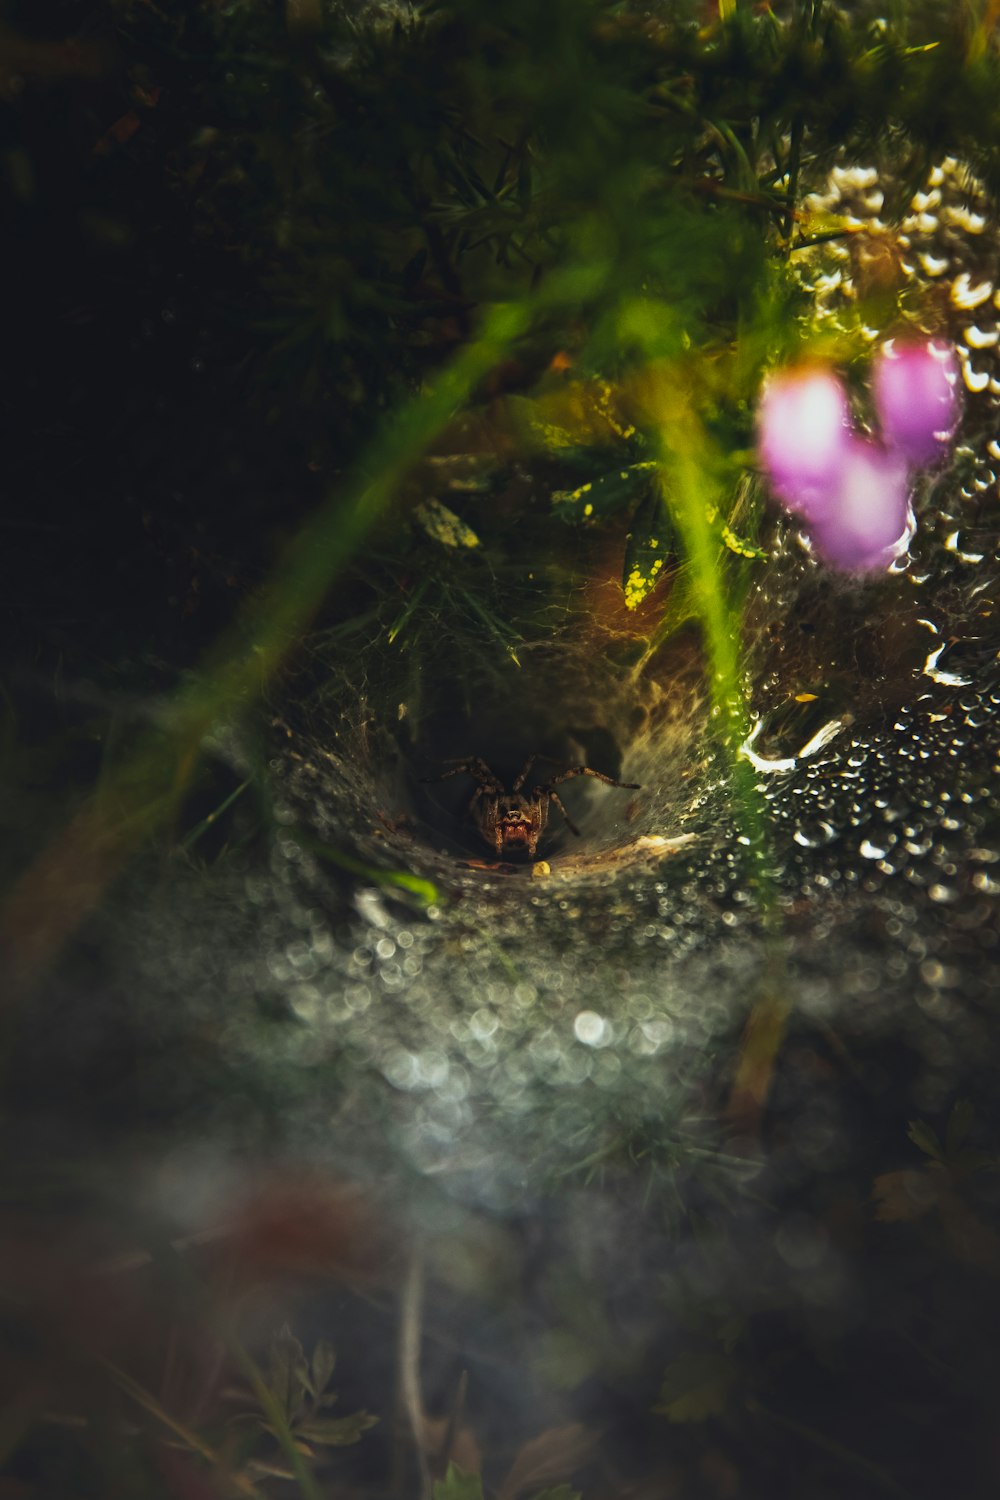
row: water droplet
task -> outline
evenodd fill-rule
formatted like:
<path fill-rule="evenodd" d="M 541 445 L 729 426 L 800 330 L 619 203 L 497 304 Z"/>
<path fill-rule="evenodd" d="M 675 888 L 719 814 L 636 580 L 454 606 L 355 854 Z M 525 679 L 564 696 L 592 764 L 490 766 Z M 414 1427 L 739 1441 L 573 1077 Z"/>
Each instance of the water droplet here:
<path fill-rule="evenodd" d="M 934 681 L 944 686 L 969 686 L 971 679 L 949 672 L 938 667 L 938 661 L 949 648 L 949 643 L 943 643 L 928 655 L 924 663 L 923 672 Z"/>
<path fill-rule="evenodd" d="M 992 282 L 986 280 L 973 284 L 969 272 L 962 272 L 956 278 L 951 287 L 951 300 L 956 307 L 965 310 L 975 308 L 985 302 L 993 295 L 994 289 Z"/>
<path fill-rule="evenodd" d="M 824 820 L 801 825 L 794 830 L 793 837 L 794 841 L 803 847 L 809 848 L 821 847 L 831 841 L 836 835 L 836 830 L 832 824 Z"/>
<path fill-rule="evenodd" d="M 605 1019 L 595 1012 L 586 1010 L 579 1013 L 574 1020 L 574 1031 L 578 1040 L 587 1046 L 598 1047 L 606 1044 L 610 1039 L 610 1029 Z"/>

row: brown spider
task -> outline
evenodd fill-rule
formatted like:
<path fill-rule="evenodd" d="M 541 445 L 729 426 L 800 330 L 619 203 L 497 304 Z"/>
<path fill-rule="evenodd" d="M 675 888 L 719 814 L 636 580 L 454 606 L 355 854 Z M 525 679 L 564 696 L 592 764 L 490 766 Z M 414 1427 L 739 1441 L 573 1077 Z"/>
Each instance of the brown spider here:
<path fill-rule="evenodd" d="M 535 857 L 539 839 L 546 826 L 549 801 L 556 803 L 573 835 L 579 836 L 579 830 L 572 821 L 554 788 L 563 782 L 581 775 L 591 776 L 610 786 L 626 789 L 638 789 L 638 784 L 622 783 L 584 765 L 565 769 L 544 785 L 536 785 L 528 797 L 521 791 L 536 760 L 542 759 L 558 764 L 549 757 L 531 754 L 508 791 L 481 757 L 468 758 L 439 776 L 423 778 L 424 782 L 435 782 L 464 774 L 474 777 L 478 784 L 467 809 L 467 816 L 472 816 L 484 841 L 493 848 L 497 856 L 512 851 L 525 852 L 530 859 Z"/>

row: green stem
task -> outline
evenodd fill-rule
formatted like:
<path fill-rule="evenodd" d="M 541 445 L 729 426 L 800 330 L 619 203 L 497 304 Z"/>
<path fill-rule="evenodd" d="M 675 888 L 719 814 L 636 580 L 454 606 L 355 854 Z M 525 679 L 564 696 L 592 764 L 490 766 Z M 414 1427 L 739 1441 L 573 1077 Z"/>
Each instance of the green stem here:
<path fill-rule="evenodd" d="M 224 1472 L 221 1459 L 214 1449 L 195 1432 L 174 1418 L 152 1394 L 112 1362 L 100 1357 L 99 1362 L 118 1386 L 136 1403 L 165 1426 L 190 1452 L 197 1453 L 216 1474 Z M 248 1500 L 260 1500 L 261 1492 L 243 1476 L 230 1472 L 224 1476 L 233 1489 Z"/>
<path fill-rule="evenodd" d="M 403 889 L 418 897 L 427 906 L 437 905 L 441 898 L 437 887 L 430 881 L 406 871 L 387 869 L 369 865 L 305 835 L 295 835 L 298 844 L 309 852 L 350 873 L 360 876 L 378 886 L 388 885 Z"/>
<path fill-rule="evenodd" d="M 785 239 L 790 246 L 794 222 L 801 154 L 801 148 L 803 133 L 803 124 L 801 116 L 797 116 L 792 124 L 788 168 L 787 207 L 783 229 Z"/>
<path fill-rule="evenodd" d="M 230 793 L 219 806 L 206 816 L 181 842 L 181 849 L 188 850 L 217 821 L 242 794 L 251 783 L 251 779 L 247 778 Z"/>
<path fill-rule="evenodd" d="M 725 510 L 720 503 L 721 480 L 713 473 L 712 450 L 687 402 L 660 377 L 651 382 L 649 396 L 659 441 L 660 474 L 664 497 L 682 540 L 687 567 L 687 585 L 702 625 L 708 658 L 708 673 L 713 711 L 727 755 L 739 826 L 750 854 L 749 872 L 765 918 L 773 911 L 765 862 L 765 830 L 752 767 L 739 753 L 749 731 L 748 714 L 744 696 L 740 610 L 726 588 L 726 554 L 711 518 Z"/>
<path fill-rule="evenodd" d="M 256 1363 L 233 1333 L 223 1328 L 223 1339 L 247 1380 L 283 1451 L 287 1458 L 300 1490 L 306 1500 L 322 1500 L 321 1491 L 297 1444 L 282 1407 L 267 1385 Z"/>

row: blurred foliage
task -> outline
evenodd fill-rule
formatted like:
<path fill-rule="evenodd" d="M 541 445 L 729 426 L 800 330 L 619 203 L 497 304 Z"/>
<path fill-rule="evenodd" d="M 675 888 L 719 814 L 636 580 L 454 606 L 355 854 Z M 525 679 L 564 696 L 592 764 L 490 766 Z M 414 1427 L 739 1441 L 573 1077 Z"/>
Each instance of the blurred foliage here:
<path fill-rule="evenodd" d="M 759 1493 L 781 1493 L 790 1466 L 796 1493 L 919 1496 L 939 1493 L 940 1473 L 958 1474 L 961 1494 L 987 1494 L 996 1459 L 989 1445 L 996 1376 L 992 1340 L 970 1337 L 992 1313 L 999 1244 L 995 1140 L 970 1100 L 960 1097 L 939 1123 L 896 1121 L 875 1147 L 874 1120 L 890 1125 L 883 1097 L 858 1093 L 864 1125 L 839 1168 L 793 1184 L 751 1156 L 739 1161 L 709 1147 L 723 1127 L 700 1119 L 686 1138 L 667 1140 L 655 1118 L 620 1151 L 606 1154 L 606 1196 L 559 1195 L 560 1212 L 543 1233 L 440 1199 L 429 1236 L 419 1396 L 443 1414 L 424 1413 L 419 1437 L 392 1412 L 399 1259 L 381 1262 L 375 1199 L 353 1194 L 346 1218 L 309 1219 L 324 1188 L 310 1177 L 300 1197 L 275 1175 L 248 1214 L 176 1252 L 108 1190 L 101 1246 L 126 1251 L 94 1260 L 92 1241 L 58 1237 L 46 1255 L 24 1233 L 31 1215 L 4 1228 L 10 1294 L 4 1357 L 2 1487 L 13 1496 L 133 1494 L 175 1500 L 302 1495 L 408 1496 L 418 1492 L 420 1467 L 432 1500 L 584 1500 L 645 1484 L 651 1493 Z M 817 1038 L 804 1035 L 785 1080 L 799 1098 L 845 1087 L 831 1044 L 824 1069 L 802 1082 L 801 1067 Z M 41 1223 L 61 1225 L 59 1195 L 78 1192 L 69 1177 L 30 1185 L 21 1207 L 48 1205 Z M 579 1420 L 544 1421 L 554 1391 L 561 1411 L 572 1391 Z M 496 1344 L 498 1313 L 505 1313 L 504 1357 L 519 1360 L 514 1385 Z M 277 1308 L 291 1313 L 310 1343 L 272 1319 Z M 701 1485 L 709 1458 L 729 1487 Z M 867 1177 L 874 1164 L 925 1161 Z M 946 1422 L 956 1445 L 940 1449 L 937 1432 Z M 456 1361 L 456 1316 L 462 1325 L 462 1374 Z M 357 1232 L 358 1265 L 342 1258 Z M 626 1447 L 613 1434 L 627 1411 Z"/>
<path fill-rule="evenodd" d="M 339 1397 L 329 1387 L 337 1358 L 328 1340 L 319 1340 L 307 1361 L 301 1343 L 286 1326 L 272 1341 L 266 1386 L 261 1390 L 237 1390 L 227 1393 L 245 1408 L 231 1419 L 233 1423 L 246 1423 L 281 1443 L 289 1435 L 297 1452 L 307 1458 L 313 1458 L 317 1449 L 354 1445 L 379 1419 L 364 1410 L 337 1417 L 327 1414 Z M 281 1477 L 295 1478 L 294 1471 Z M 270 1473 L 278 1472 L 272 1463 Z"/>
<path fill-rule="evenodd" d="M 625 517 L 620 556 L 626 598 L 637 605 L 692 547 L 659 429 L 683 420 L 693 461 L 714 477 L 707 500 L 726 527 L 751 436 L 749 410 L 764 364 L 811 338 L 809 299 L 793 273 L 795 248 L 851 227 L 806 215 L 802 200 L 839 156 L 878 160 L 887 186 L 887 231 L 933 160 L 946 150 L 963 156 L 995 192 L 999 69 L 989 5 L 839 8 L 823 0 L 769 6 L 689 0 L 639 7 L 612 0 L 557 0 L 547 6 L 444 0 L 418 5 L 252 0 L 172 6 L 141 0 L 65 0 L 49 7 L 4 6 L 2 204 L 16 254 L 2 290 L 12 354 L 4 397 L 8 416 L 36 406 L 13 455 L 15 476 L 41 467 L 71 486 L 82 462 L 91 520 L 107 519 L 97 570 L 127 590 L 142 565 L 165 580 L 174 611 L 212 631 L 269 565 L 277 544 L 354 460 L 377 468 L 385 416 L 427 385 L 474 336 L 495 303 L 521 303 L 528 315 L 464 399 L 481 417 L 475 441 L 500 470 L 525 453 L 545 469 L 559 518 L 597 526 Z M 556 432 L 551 408 L 607 388 L 622 420 L 597 432 L 590 418 Z M 430 443 L 446 453 L 473 440 L 442 423 L 405 456 L 409 466 Z M 685 412 L 662 412 L 651 369 L 685 394 Z M 479 536 L 481 504 L 470 500 L 455 525 Z M 651 499 L 649 463 L 665 468 L 665 504 Z M 98 436 L 105 456 L 99 482 L 91 469 Z M 107 552 L 112 537 L 124 563 L 115 575 Z"/>
<path fill-rule="evenodd" d="M 433 1485 L 432 1500 L 484 1500 L 484 1486 L 480 1476 L 464 1473 L 457 1465 L 451 1463 L 443 1479 Z M 580 1492 L 565 1483 L 537 1492 L 531 1500 L 581 1500 Z M 520 1492 L 516 1489 L 511 1489 L 508 1482 L 502 1493 L 506 1495 L 513 1495 Z"/>

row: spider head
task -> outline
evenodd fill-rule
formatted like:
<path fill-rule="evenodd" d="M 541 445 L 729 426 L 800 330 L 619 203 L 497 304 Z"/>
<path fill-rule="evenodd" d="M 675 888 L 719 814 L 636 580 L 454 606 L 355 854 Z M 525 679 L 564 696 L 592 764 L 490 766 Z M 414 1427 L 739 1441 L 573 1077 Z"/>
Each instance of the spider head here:
<path fill-rule="evenodd" d="M 499 839 L 499 845 L 503 850 L 534 853 L 540 830 L 540 821 L 536 807 L 526 799 L 516 794 L 508 794 L 497 799 L 495 806 L 495 832 Z"/>
<path fill-rule="evenodd" d="M 504 843 L 511 846 L 522 846 L 527 844 L 532 828 L 532 820 L 527 806 L 521 798 L 501 799 L 497 809 L 499 825 Z"/>
<path fill-rule="evenodd" d="M 530 840 L 532 830 L 530 821 L 522 816 L 505 818 L 501 822 L 501 834 L 504 847 L 509 848 L 527 848 Z"/>

